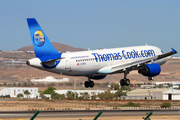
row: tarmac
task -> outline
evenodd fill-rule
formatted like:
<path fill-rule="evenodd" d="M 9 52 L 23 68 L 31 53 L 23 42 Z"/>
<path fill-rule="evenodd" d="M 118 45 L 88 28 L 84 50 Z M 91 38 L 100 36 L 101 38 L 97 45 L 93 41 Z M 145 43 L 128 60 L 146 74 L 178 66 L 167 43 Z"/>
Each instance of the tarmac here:
<path fill-rule="evenodd" d="M 142 116 L 120 116 L 106 117 L 108 116 L 104 117 L 102 116 L 101 118 L 101 116 L 96 120 L 143 120 Z M 37 117 L 33 120 L 92 120 L 95 118 L 93 117 L 72 117 L 74 118 L 70 117 L 66 117 L 50 118 L 39 118 Z M 172 116 L 153 116 L 153 115 L 149 118 L 152 120 L 180 120 L 180 115 Z M 0 119 L 1 120 L 30 120 L 30 118 L 14 118 L 16 119 L 12 118 L 11 119 L 7 118 L 9 119 Z"/>

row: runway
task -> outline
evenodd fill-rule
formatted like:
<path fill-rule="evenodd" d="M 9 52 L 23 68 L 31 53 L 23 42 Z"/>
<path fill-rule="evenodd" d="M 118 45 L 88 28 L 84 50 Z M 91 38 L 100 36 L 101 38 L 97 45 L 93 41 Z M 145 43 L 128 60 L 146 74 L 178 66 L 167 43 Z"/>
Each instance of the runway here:
<path fill-rule="evenodd" d="M 179 116 L 180 118 L 180 110 L 148 110 L 115 110 L 109 111 L 111 110 L 105 111 L 105 109 L 101 115 L 101 117 L 105 117 L 124 116 L 140 116 L 145 117 L 146 115 L 146 113 L 153 112 L 153 115 L 151 116 Z M 87 110 L 89 111 L 69 111 L 51 112 L 41 112 L 41 110 L 39 114 L 38 114 L 36 118 L 68 118 L 85 117 L 89 117 L 91 118 L 96 116 L 99 112 L 100 111 L 91 111 Z M 33 113 L 2 113 L 1 111 L 0 116 L 1 119 L 20 118 L 31 118 L 33 116 L 35 112 Z"/>

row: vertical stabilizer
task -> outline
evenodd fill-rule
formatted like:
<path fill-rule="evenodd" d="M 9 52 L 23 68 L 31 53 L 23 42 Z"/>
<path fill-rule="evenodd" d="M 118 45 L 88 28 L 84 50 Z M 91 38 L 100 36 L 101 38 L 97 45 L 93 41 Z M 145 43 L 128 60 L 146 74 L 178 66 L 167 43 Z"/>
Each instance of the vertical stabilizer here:
<path fill-rule="evenodd" d="M 27 18 L 27 22 L 28 24 L 31 37 L 34 49 L 34 50 L 36 57 L 40 58 L 42 62 L 47 61 L 50 59 L 54 59 L 59 58 L 61 57 L 61 53 L 58 52 L 51 43 L 46 35 L 36 20 L 37 19 L 31 18 Z"/>

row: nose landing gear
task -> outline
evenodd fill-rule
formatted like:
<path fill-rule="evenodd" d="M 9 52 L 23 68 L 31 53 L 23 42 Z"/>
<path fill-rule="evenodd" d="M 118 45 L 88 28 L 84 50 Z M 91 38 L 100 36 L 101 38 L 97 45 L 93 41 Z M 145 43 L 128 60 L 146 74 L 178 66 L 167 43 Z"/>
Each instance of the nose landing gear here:
<path fill-rule="evenodd" d="M 153 77 L 148 77 L 149 82 L 150 81 L 153 80 Z"/>

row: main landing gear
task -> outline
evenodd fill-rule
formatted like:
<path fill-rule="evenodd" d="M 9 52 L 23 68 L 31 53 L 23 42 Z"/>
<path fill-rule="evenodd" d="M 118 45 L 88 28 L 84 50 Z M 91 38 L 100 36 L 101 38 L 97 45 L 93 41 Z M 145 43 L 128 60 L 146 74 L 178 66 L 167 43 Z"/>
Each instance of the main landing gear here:
<path fill-rule="evenodd" d="M 153 77 L 148 77 L 149 82 L 150 81 L 153 80 Z"/>
<path fill-rule="evenodd" d="M 129 86 L 130 84 L 130 80 L 126 78 L 127 74 L 129 74 L 128 70 L 127 72 L 126 70 L 124 73 L 124 79 L 121 79 L 120 82 L 121 86 L 126 86 L 124 85 Z"/>
<path fill-rule="evenodd" d="M 94 87 L 94 82 L 90 80 L 89 76 L 88 78 L 88 81 L 85 82 L 84 85 L 87 89 L 89 87 L 92 88 Z"/>

